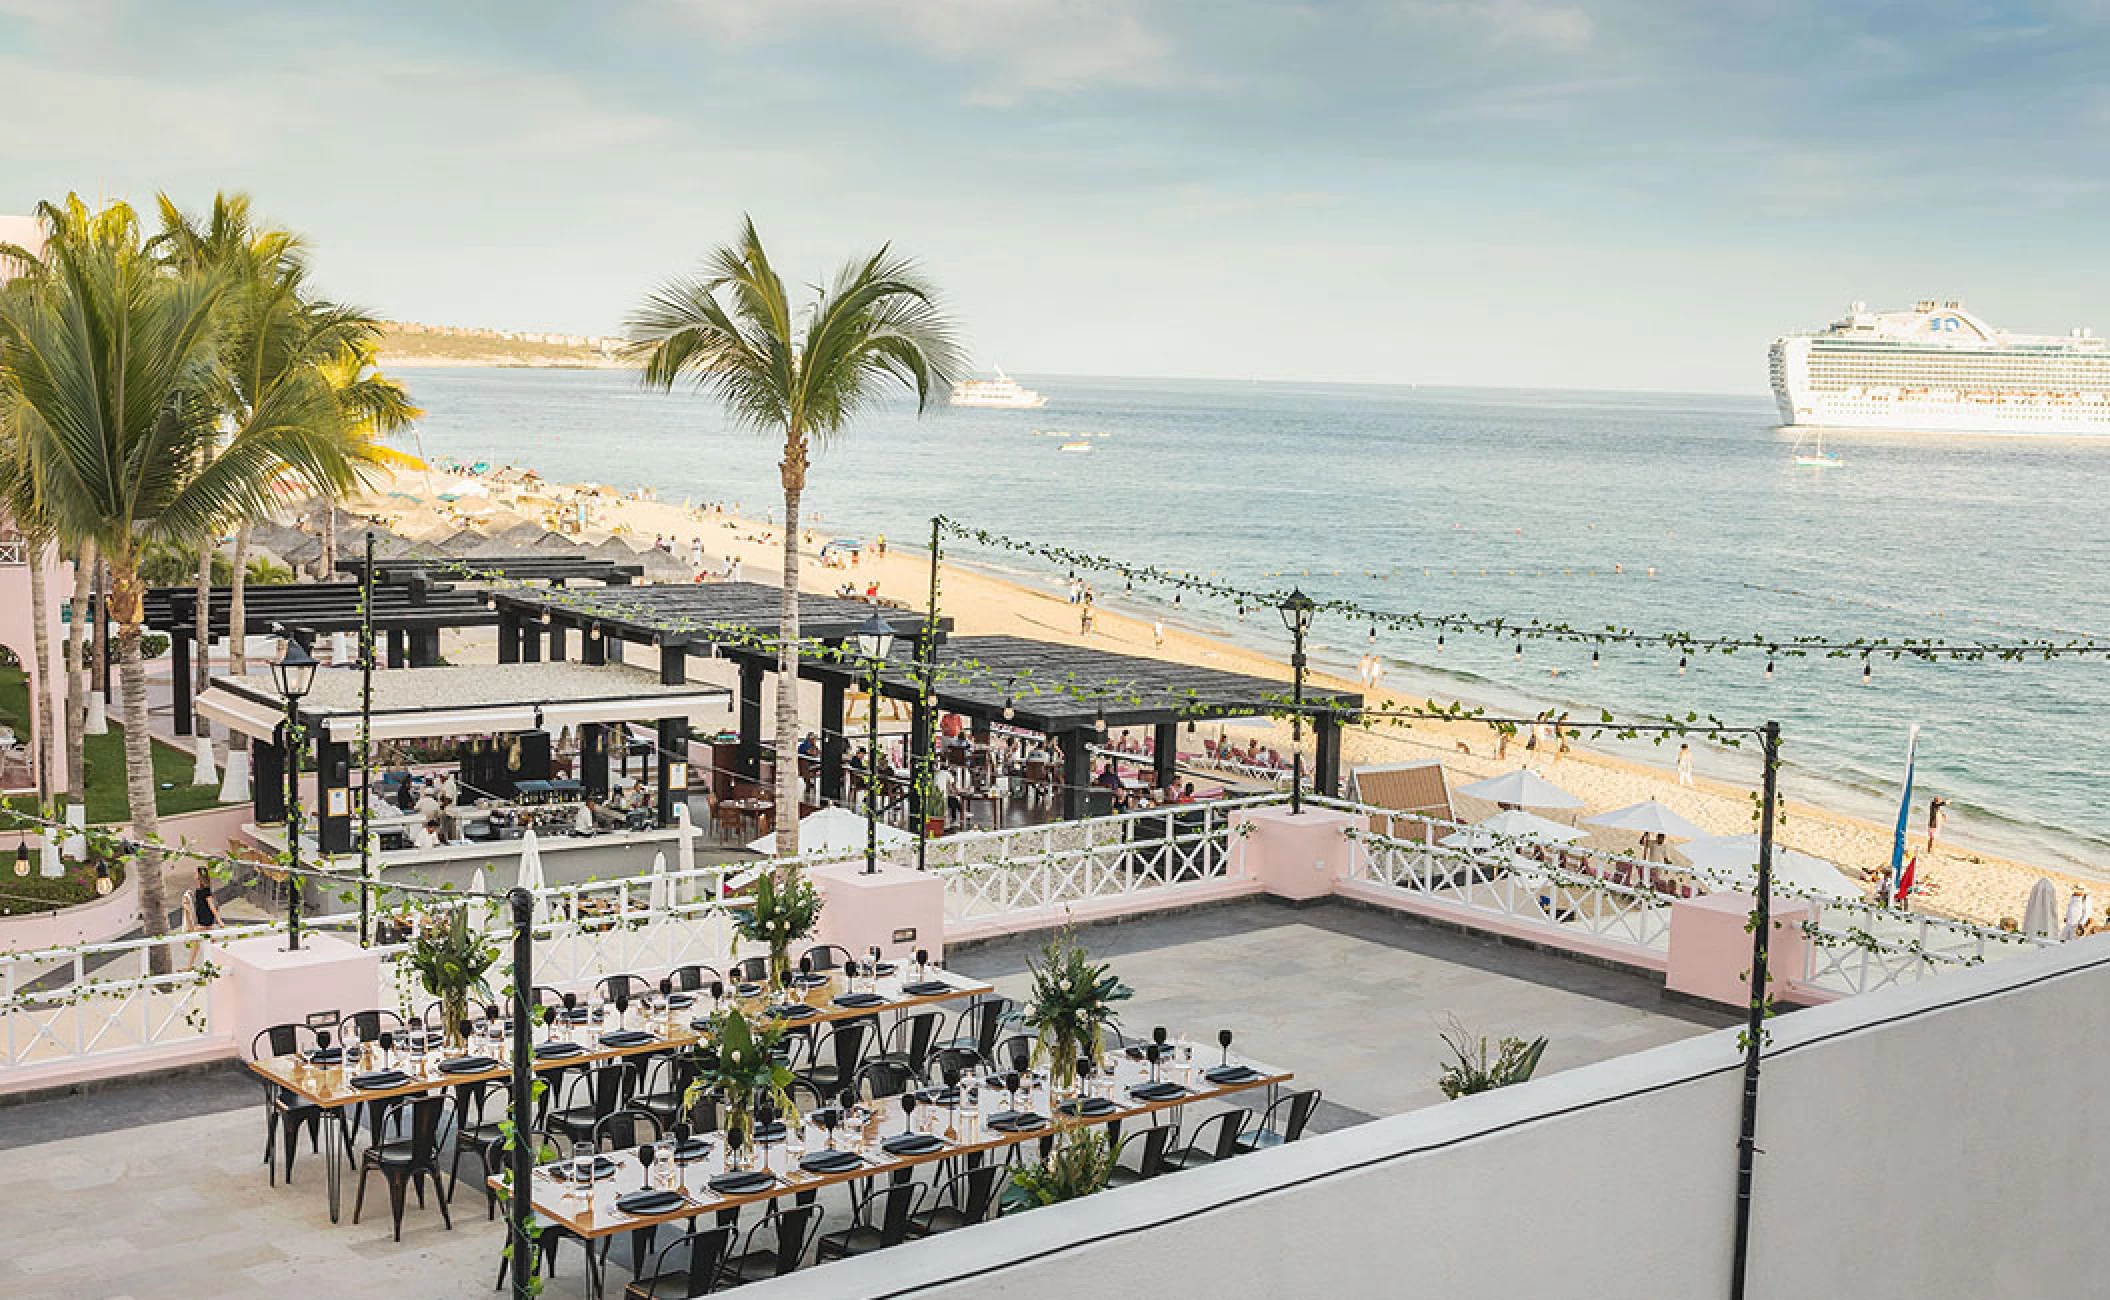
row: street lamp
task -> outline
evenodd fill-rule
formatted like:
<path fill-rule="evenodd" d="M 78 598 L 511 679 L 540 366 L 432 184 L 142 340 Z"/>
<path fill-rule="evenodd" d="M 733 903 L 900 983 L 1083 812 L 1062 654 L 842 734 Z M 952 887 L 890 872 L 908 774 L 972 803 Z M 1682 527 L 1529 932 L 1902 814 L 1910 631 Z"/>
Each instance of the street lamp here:
<path fill-rule="evenodd" d="M 877 874 L 877 831 L 879 811 L 879 723 L 878 710 L 881 685 L 881 670 L 889 655 L 894 637 L 893 628 L 875 612 L 856 632 L 858 648 L 868 671 L 868 740 L 866 790 L 867 839 L 865 874 Z"/>
<path fill-rule="evenodd" d="M 301 883 L 300 767 L 302 745 L 299 738 L 299 702 L 311 689 L 318 663 L 299 640 L 289 636 L 283 655 L 269 667 L 275 687 L 286 702 L 284 740 L 286 749 L 288 869 L 288 917 L 289 951 L 300 950 L 299 904 Z"/>
<path fill-rule="evenodd" d="M 1303 691 L 1306 668 L 1305 640 L 1310 628 L 1316 603 L 1299 589 L 1293 589 L 1279 607 L 1285 626 L 1293 634 L 1293 653 L 1290 661 L 1293 671 L 1293 764 L 1290 808 L 1293 815 L 1302 814 L 1301 788 L 1303 783 L 1302 728 Z"/>

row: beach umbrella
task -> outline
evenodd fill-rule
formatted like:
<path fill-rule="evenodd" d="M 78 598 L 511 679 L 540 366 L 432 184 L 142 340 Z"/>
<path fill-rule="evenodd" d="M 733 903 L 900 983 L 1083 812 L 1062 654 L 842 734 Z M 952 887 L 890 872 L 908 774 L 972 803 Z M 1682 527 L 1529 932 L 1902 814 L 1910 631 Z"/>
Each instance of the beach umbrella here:
<path fill-rule="evenodd" d="M 664 914 L 668 909 L 669 883 L 667 877 L 667 871 L 665 853 L 655 854 L 650 880 L 647 904 L 648 910 L 655 914 Z"/>
<path fill-rule="evenodd" d="M 1571 843 L 1583 837 L 1584 831 L 1521 810 L 1504 809 L 1493 816 L 1449 835 L 1438 841 L 1442 846 L 1471 851 L 1501 846 L 1514 847 L 1517 840 L 1536 840 L 1559 844 Z"/>
<path fill-rule="evenodd" d="M 2032 886 L 2027 899 L 2022 928 L 2024 933 L 2049 940 L 2057 935 L 2060 923 L 2060 908 L 2057 890 L 2048 878 L 2039 878 Z"/>
<path fill-rule="evenodd" d="M 1657 800 L 1650 799 L 1627 807 L 1584 819 L 1586 824 L 1605 828 L 1636 832 L 1640 834 L 1690 839 L 1706 837 L 1707 832 Z"/>
<path fill-rule="evenodd" d="M 684 883 L 681 892 L 692 900 L 702 895 L 701 885 L 694 873 L 696 869 L 696 842 L 697 830 L 690 815 L 689 808 L 685 800 L 675 804 L 677 836 L 677 869 Z"/>
<path fill-rule="evenodd" d="M 1679 853 L 1696 868 L 1713 873 L 1730 888 L 1755 891 L 1759 840 L 1756 832 L 1737 835 L 1705 836 L 1680 846 Z M 1858 883 L 1827 860 L 1777 845 L 1773 848 L 1772 877 L 1775 887 L 1801 894 L 1813 894 L 1842 899 L 1859 899 L 1863 892 Z"/>
<path fill-rule="evenodd" d="M 799 843 L 802 856 L 830 853 L 848 853 L 862 851 L 867 843 L 867 823 L 864 817 L 844 809 L 832 806 L 819 809 L 799 822 Z M 876 830 L 880 849 L 916 842 L 914 835 L 881 821 Z M 766 854 L 773 853 L 775 842 L 774 835 L 766 835 L 748 845 L 749 849 Z"/>
<path fill-rule="evenodd" d="M 547 902 L 540 892 L 545 888 L 538 839 L 531 827 L 522 834 L 516 886 L 536 893 L 533 921 L 538 925 L 547 923 Z"/>
<path fill-rule="evenodd" d="M 1528 807 L 1558 809 L 1572 809 L 1584 806 L 1582 800 L 1528 769 L 1518 769 L 1459 788 L 1456 794 L 1512 807 Z"/>
<path fill-rule="evenodd" d="M 86 860 L 88 848 L 83 832 L 85 828 L 85 804 L 71 803 L 65 807 L 64 819 L 67 826 L 74 829 L 62 842 L 61 851 L 64 857 L 77 861 Z"/>
<path fill-rule="evenodd" d="M 65 873 L 58 842 L 48 835 L 42 839 L 40 853 L 40 876 L 54 879 L 62 877 Z"/>
<path fill-rule="evenodd" d="M 195 759 L 192 784 L 196 786 L 219 786 L 220 780 L 210 738 L 202 735 L 195 737 L 194 748 Z"/>
<path fill-rule="evenodd" d="M 236 745 L 231 747 L 224 769 L 219 798 L 222 803 L 242 803 L 252 799 L 250 758 L 249 749 L 244 745 Z"/>
<path fill-rule="evenodd" d="M 469 882 L 468 891 L 472 898 L 470 914 L 474 928 L 481 932 L 488 932 L 494 929 L 501 909 L 482 896 L 489 892 L 485 867 L 479 866 L 473 872 Z"/>

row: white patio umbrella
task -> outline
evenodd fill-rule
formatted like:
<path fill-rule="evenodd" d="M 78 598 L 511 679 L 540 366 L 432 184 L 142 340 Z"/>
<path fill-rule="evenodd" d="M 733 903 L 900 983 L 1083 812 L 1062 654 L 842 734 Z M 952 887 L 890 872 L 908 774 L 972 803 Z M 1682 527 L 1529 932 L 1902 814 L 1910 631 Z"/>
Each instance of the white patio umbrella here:
<path fill-rule="evenodd" d="M 194 768 L 192 784 L 196 786 L 219 786 L 220 779 L 210 738 L 201 734 L 194 739 Z"/>
<path fill-rule="evenodd" d="M 2057 889 L 2048 878 L 2039 878 L 2032 886 L 2027 899 L 2022 928 L 2024 933 L 2047 939 L 2057 936 L 2060 925 L 2060 904 Z"/>
<path fill-rule="evenodd" d="M 1712 872 L 1727 880 L 1731 887 L 1749 891 L 1755 889 L 1759 839 L 1755 832 L 1737 835 L 1706 836 L 1682 845 L 1679 852 L 1696 868 Z M 1858 883 L 1827 860 L 1777 845 L 1773 849 L 1772 876 L 1775 887 L 1801 894 L 1814 894 L 1843 899 L 1857 899 L 1863 895 Z"/>
<path fill-rule="evenodd" d="M 867 823 L 864 817 L 841 808 L 830 806 L 819 810 L 801 820 L 798 827 L 801 856 L 822 853 L 861 851 L 867 844 Z M 881 849 L 915 842 L 915 836 L 881 821 L 877 828 L 877 839 Z M 748 845 L 749 849 L 767 854 L 774 850 L 774 836 L 764 836 Z"/>
<path fill-rule="evenodd" d="M 63 840 L 61 847 L 62 856 L 77 861 L 86 860 L 88 847 L 84 832 L 85 826 L 85 805 L 80 803 L 70 803 L 65 808 L 64 819 L 67 826 L 75 830 Z"/>
<path fill-rule="evenodd" d="M 468 891 L 472 897 L 469 914 L 472 926 L 480 932 L 488 932 L 493 929 L 500 910 L 482 896 L 488 892 L 487 878 L 485 868 L 480 866 L 473 871 L 469 882 Z"/>
<path fill-rule="evenodd" d="M 224 769 L 219 798 L 224 803 L 241 803 L 252 799 L 250 755 L 246 746 L 236 745 L 231 748 Z"/>
<path fill-rule="evenodd" d="M 1545 841 L 1558 844 L 1571 843 L 1583 837 L 1583 830 L 1515 809 L 1506 809 L 1480 822 L 1450 834 L 1439 841 L 1442 846 L 1467 850 L 1476 850 L 1503 845 L 1512 845 L 1519 839 Z"/>
<path fill-rule="evenodd" d="M 669 889 L 665 853 L 655 854 L 650 880 L 647 904 L 648 910 L 656 914 L 663 914 L 668 910 L 669 898 Z"/>
<path fill-rule="evenodd" d="M 1631 831 L 1646 835 L 1657 835 L 1683 839 L 1706 838 L 1707 832 L 1657 800 L 1651 799 L 1626 807 L 1584 819 L 1586 824 L 1607 828 Z"/>
<path fill-rule="evenodd" d="M 1456 794 L 1509 806 L 1560 809 L 1572 809 L 1584 806 L 1582 800 L 1528 769 L 1519 769 L 1458 788 Z"/>
<path fill-rule="evenodd" d="M 538 840 L 532 828 L 522 834 L 516 887 L 537 892 L 533 920 L 536 925 L 546 924 L 548 915 L 547 902 L 540 893 L 545 887 Z"/>
<path fill-rule="evenodd" d="M 40 876 L 47 878 L 61 878 L 65 873 L 58 842 L 48 834 L 42 839 L 40 853 Z"/>
<path fill-rule="evenodd" d="M 678 892 L 684 894 L 691 901 L 701 896 L 701 887 L 693 873 L 696 867 L 695 851 L 696 829 L 691 818 L 686 800 L 675 804 L 677 836 L 677 869 L 685 883 Z"/>

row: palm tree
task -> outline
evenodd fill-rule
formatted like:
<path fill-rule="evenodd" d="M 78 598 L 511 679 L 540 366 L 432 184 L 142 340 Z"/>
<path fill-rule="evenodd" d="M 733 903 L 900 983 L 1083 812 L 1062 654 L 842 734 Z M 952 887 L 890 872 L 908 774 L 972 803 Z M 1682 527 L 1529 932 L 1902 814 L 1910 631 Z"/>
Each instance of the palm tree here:
<path fill-rule="evenodd" d="M 665 390 L 684 377 L 719 400 L 735 423 L 782 440 L 780 475 L 784 504 L 782 593 L 776 703 L 776 848 L 781 857 L 797 853 L 800 781 L 798 768 L 799 510 L 814 446 L 824 445 L 895 386 L 914 392 L 920 414 L 961 368 L 952 325 L 916 265 L 883 246 L 872 255 L 845 263 L 829 286 L 795 309 L 749 218 L 737 243 L 708 254 L 701 275 L 671 280 L 657 289 L 627 323 L 633 351 L 644 359 L 644 383 Z"/>
<path fill-rule="evenodd" d="M 0 391 L 0 503 L 23 538 L 28 552 L 32 614 L 32 652 L 34 659 L 26 678 L 37 742 L 36 771 L 38 800 L 47 807 L 52 803 L 61 772 L 54 728 L 50 672 L 52 662 L 48 604 L 48 558 L 55 535 L 38 487 L 33 454 L 26 433 L 28 415 Z M 78 786 L 70 786 L 74 798 L 79 796 Z"/>
<path fill-rule="evenodd" d="M 49 235 L 34 291 L 0 302 L 0 381 L 22 418 L 46 506 L 59 532 L 79 543 L 93 542 L 110 566 L 111 615 L 117 624 L 129 819 L 144 846 L 138 860 L 143 928 L 150 937 L 166 932 L 168 913 L 160 855 L 152 846 L 158 829 L 141 639 L 144 609 L 138 562 L 146 543 L 160 538 L 190 545 L 221 520 L 257 515 L 265 508 L 273 481 L 288 469 L 310 483 L 342 488 L 353 471 L 334 427 L 311 413 L 336 401 L 325 381 L 291 385 L 204 458 L 201 451 L 218 437 L 209 396 L 223 384 L 218 323 L 228 284 L 216 274 L 173 275 L 143 247 L 134 211 L 121 203 L 92 214 L 77 197 L 38 206 Z M 168 969 L 167 948 L 152 949 L 156 973 Z"/>

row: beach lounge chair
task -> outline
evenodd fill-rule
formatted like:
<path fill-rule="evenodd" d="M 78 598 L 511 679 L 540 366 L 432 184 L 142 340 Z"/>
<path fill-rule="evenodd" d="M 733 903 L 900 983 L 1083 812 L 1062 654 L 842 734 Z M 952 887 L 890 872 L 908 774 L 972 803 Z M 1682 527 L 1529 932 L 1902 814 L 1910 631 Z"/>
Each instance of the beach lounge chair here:
<path fill-rule="evenodd" d="M 1456 821 L 1444 767 L 1436 760 L 1411 763 L 1368 766 L 1352 769 L 1349 779 L 1350 800 L 1401 815 L 1371 814 L 1368 827 L 1373 833 L 1429 844 L 1438 832 L 1432 822 L 1450 823 Z"/>

